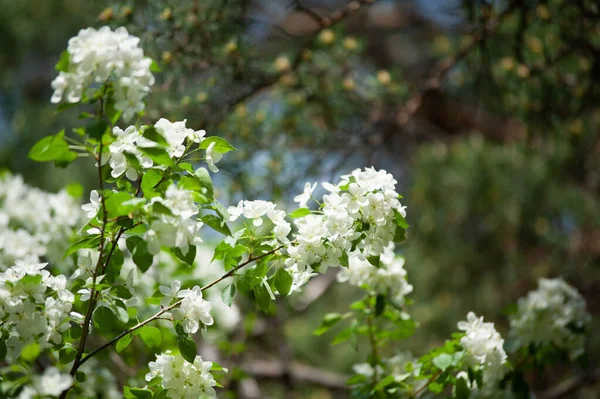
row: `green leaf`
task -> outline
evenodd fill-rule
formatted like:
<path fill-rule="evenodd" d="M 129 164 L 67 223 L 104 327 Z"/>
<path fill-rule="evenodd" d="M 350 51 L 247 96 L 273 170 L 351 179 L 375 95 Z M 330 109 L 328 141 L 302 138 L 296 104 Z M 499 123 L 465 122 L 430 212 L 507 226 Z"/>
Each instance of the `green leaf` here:
<path fill-rule="evenodd" d="M 68 144 L 64 138 L 64 130 L 63 130 L 55 135 L 44 137 L 33 146 L 28 155 L 30 159 L 39 162 L 45 162 L 54 161 L 62 165 L 71 162 L 77 157 L 77 153 L 70 150 Z"/>
<path fill-rule="evenodd" d="M 397 226 L 398 226 L 404 229 L 407 229 L 409 226 L 402 214 L 396 210 L 394 210 L 395 221 L 396 221 Z"/>
<path fill-rule="evenodd" d="M 152 60 L 150 68 L 150 71 L 155 73 L 159 73 L 161 72 L 161 68 L 158 65 L 155 60 Z"/>
<path fill-rule="evenodd" d="M 311 213 L 310 209 L 306 208 L 298 208 L 289 214 L 290 217 L 293 218 L 299 218 L 307 216 L 311 214 Z"/>
<path fill-rule="evenodd" d="M 105 306 L 100 306 L 95 310 L 93 315 L 93 319 L 99 331 L 104 332 L 110 331 L 112 327 L 116 324 L 116 319 L 115 315 L 111 309 Z"/>
<path fill-rule="evenodd" d="M 207 225 L 212 228 L 216 231 L 227 236 L 231 236 L 231 232 L 229 228 L 225 222 L 220 218 L 215 215 L 209 214 L 202 217 L 201 220 Z"/>
<path fill-rule="evenodd" d="M 386 298 L 384 295 L 380 294 L 376 296 L 375 313 L 376 316 L 380 316 L 384 312 L 386 305 Z"/>
<path fill-rule="evenodd" d="M 194 175 L 198 181 L 200 185 L 206 189 L 206 193 L 202 193 L 210 199 L 213 199 L 214 195 L 213 183 L 209 173 L 207 169 L 203 167 L 199 167 L 194 173 Z"/>
<path fill-rule="evenodd" d="M 382 390 L 389 385 L 395 382 L 395 375 L 390 375 L 384 378 L 376 384 L 372 391 L 373 392 L 381 391 Z"/>
<path fill-rule="evenodd" d="M 397 227 L 394 236 L 393 241 L 397 243 L 398 243 L 402 242 L 406 240 L 406 233 L 405 229 L 401 228 L 402 227 Z"/>
<path fill-rule="evenodd" d="M 116 348 L 117 352 L 121 352 L 131 343 L 133 338 L 131 334 L 127 334 L 118 340 L 116 344 Z"/>
<path fill-rule="evenodd" d="M 329 313 L 324 316 L 320 326 L 312 334 L 319 336 L 325 333 L 340 321 L 343 320 L 344 316 L 338 313 Z"/>
<path fill-rule="evenodd" d="M 293 278 L 287 271 L 282 268 L 280 268 L 276 273 L 274 277 L 274 283 L 277 290 L 281 295 L 287 296 L 289 293 L 293 282 Z"/>
<path fill-rule="evenodd" d="M 444 353 L 439 355 L 432 360 L 433 364 L 441 370 L 444 371 L 452 364 L 453 359 L 452 355 Z"/>
<path fill-rule="evenodd" d="M 151 127 L 148 127 L 144 130 L 142 135 L 147 139 L 163 147 L 168 147 L 168 143 L 164 137 L 156 130 L 156 128 L 149 126 Z"/>
<path fill-rule="evenodd" d="M 179 259 L 190 266 L 193 266 L 196 256 L 196 246 L 190 245 L 186 254 L 184 255 L 182 251 L 178 248 L 173 248 L 173 252 L 177 257 Z"/>
<path fill-rule="evenodd" d="M 350 327 L 344 329 L 337 334 L 332 341 L 332 345 L 336 345 L 346 341 L 347 340 L 352 337 L 353 329 Z"/>
<path fill-rule="evenodd" d="M 468 389 L 467 381 L 463 378 L 457 378 L 455 386 L 455 393 L 454 398 L 459 399 L 468 399 L 470 396 L 471 392 L 469 388 Z"/>
<path fill-rule="evenodd" d="M 62 349 L 61 349 L 59 353 L 59 360 L 61 364 L 67 364 L 74 360 L 77 354 L 77 350 L 74 348 L 70 347 L 66 347 Z"/>
<path fill-rule="evenodd" d="M 35 360 L 40 355 L 41 351 L 40 346 L 38 343 L 34 342 L 25 346 L 21 351 L 20 358 L 24 360 L 24 361 L 31 362 Z"/>
<path fill-rule="evenodd" d="M 148 252 L 147 248 L 147 244 L 141 237 L 133 236 L 127 238 L 126 243 L 128 249 L 131 253 L 134 262 L 142 272 L 146 272 L 152 264 L 153 260 L 153 256 Z"/>
<path fill-rule="evenodd" d="M 97 140 L 101 140 L 104 135 L 111 132 L 109 124 L 104 120 L 100 120 L 95 123 L 91 125 L 86 127 L 86 133 L 92 138 Z"/>
<path fill-rule="evenodd" d="M 214 150 L 220 153 L 226 153 L 237 149 L 231 145 L 228 141 L 220 137 L 214 136 L 210 136 L 201 142 L 200 149 L 207 149 L 211 143 L 215 142 Z"/>
<path fill-rule="evenodd" d="M 267 312 L 271 304 L 271 298 L 269 293 L 266 288 L 263 284 L 259 284 L 253 287 L 253 292 L 255 300 L 259 307 L 263 312 Z"/>
<path fill-rule="evenodd" d="M 61 56 L 59 60 L 55 66 L 55 70 L 59 72 L 68 72 L 70 60 L 70 56 L 69 52 L 66 50 L 61 53 Z"/>
<path fill-rule="evenodd" d="M 132 194 L 125 192 L 116 192 L 110 191 L 105 193 L 104 202 L 108 218 L 114 218 L 127 215 L 134 211 L 138 207 L 146 201 L 143 199 L 134 197 Z"/>
<path fill-rule="evenodd" d="M 148 399 L 152 398 L 153 393 L 150 390 L 139 388 L 125 386 L 123 391 L 125 399 Z"/>
<path fill-rule="evenodd" d="M 143 192 L 145 197 L 150 198 L 160 195 L 156 193 L 154 187 L 161 181 L 162 177 L 162 173 L 154 169 L 150 169 L 144 173 L 141 183 L 141 188 Z"/>
<path fill-rule="evenodd" d="M 196 343 L 186 334 L 178 334 L 178 347 L 181 354 L 184 359 L 191 363 L 193 363 L 197 354 Z"/>
<path fill-rule="evenodd" d="M 76 199 L 80 199 L 83 195 L 83 190 L 84 190 L 82 185 L 78 183 L 69 183 L 65 188 L 66 192 L 72 197 Z"/>
<path fill-rule="evenodd" d="M 87 249 L 89 248 L 94 249 L 98 248 L 101 241 L 101 238 L 99 234 L 93 234 L 85 237 L 73 244 L 67 249 L 63 258 L 64 260 L 68 256 L 72 254 L 80 249 Z"/>
<path fill-rule="evenodd" d="M 4 361 L 5 358 L 7 354 L 7 349 L 6 344 L 4 338 L 0 337 L 0 362 Z"/>
<path fill-rule="evenodd" d="M 381 267 L 380 266 L 380 256 L 378 255 L 376 256 L 369 256 L 367 259 L 369 262 L 371 264 L 377 268 Z"/>
<path fill-rule="evenodd" d="M 223 301 L 227 306 L 231 306 L 234 297 L 236 292 L 236 288 L 235 284 L 230 284 L 223 289 L 221 293 L 221 297 Z"/>
<path fill-rule="evenodd" d="M 154 161 L 155 164 L 170 167 L 174 166 L 175 164 L 173 160 L 169 155 L 167 151 L 163 148 L 157 147 L 138 147 L 143 154 Z"/>
<path fill-rule="evenodd" d="M 349 267 L 349 262 L 348 255 L 346 251 L 344 251 L 339 259 L 340 261 L 340 266 L 347 267 Z"/>
<path fill-rule="evenodd" d="M 162 336 L 159 329 L 155 327 L 146 325 L 140 329 L 140 335 L 142 339 L 147 346 L 151 348 L 159 348 L 162 340 Z"/>

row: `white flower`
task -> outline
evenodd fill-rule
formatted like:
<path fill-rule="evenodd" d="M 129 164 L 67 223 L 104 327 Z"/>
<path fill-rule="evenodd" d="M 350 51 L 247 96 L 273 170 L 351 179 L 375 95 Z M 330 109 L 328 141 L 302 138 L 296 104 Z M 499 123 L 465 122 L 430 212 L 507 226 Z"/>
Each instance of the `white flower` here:
<path fill-rule="evenodd" d="M 204 361 L 200 356 L 196 356 L 193 363 L 186 362 L 181 355 L 172 355 L 170 351 L 167 351 L 163 354 L 158 354 L 155 362 L 150 362 L 149 365 L 150 372 L 145 376 L 146 381 L 150 381 L 157 377 L 161 379 L 161 387 L 168 390 L 168 397 L 174 399 L 189 399 L 193 398 L 204 399 L 208 399 L 217 398 L 214 388 L 217 384 L 210 372 L 213 363 Z"/>
<path fill-rule="evenodd" d="M 174 317 L 179 320 L 183 320 L 183 329 L 188 333 L 196 333 L 198 330 L 201 322 L 205 325 L 212 325 L 214 321 L 210 313 L 212 307 L 211 303 L 203 299 L 200 287 L 196 286 L 191 290 L 184 290 L 179 293 L 183 296 L 183 300 L 179 308 L 173 312 Z"/>
<path fill-rule="evenodd" d="M 165 307 L 170 305 L 173 299 L 177 299 L 179 297 L 179 293 L 181 286 L 181 282 L 178 280 L 173 280 L 170 287 L 162 285 L 159 286 L 159 291 L 165 296 L 161 301 L 161 306 Z"/>
<path fill-rule="evenodd" d="M 483 321 L 483 317 L 478 318 L 473 312 L 469 312 L 467 316 L 467 321 L 462 321 L 458 323 L 458 328 L 465 332 L 465 336 L 461 338 L 460 342 L 466 353 L 464 358 L 467 365 L 472 367 L 479 366 L 483 367 L 483 376 L 484 386 L 487 390 L 495 388 L 495 384 L 504 376 L 505 371 L 503 366 L 506 361 L 507 357 L 506 353 L 503 348 L 504 341 L 494 327 L 493 323 Z"/>
<path fill-rule="evenodd" d="M 65 390 L 69 388 L 73 382 L 73 378 L 68 374 L 61 374 L 57 368 L 53 367 L 50 367 L 45 370 L 39 381 L 39 390 L 40 394 L 45 395 L 58 396 Z"/>
<path fill-rule="evenodd" d="M 90 193 L 90 203 L 85 204 L 81 206 L 81 209 L 86 212 L 87 212 L 87 217 L 91 219 L 92 218 L 96 216 L 100 208 L 101 203 L 100 198 L 98 191 L 94 190 L 93 189 Z"/>
<path fill-rule="evenodd" d="M 526 297 L 519 300 L 517 313 L 510 316 L 511 333 L 519 340 L 521 345 L 525 346 L 531 344 L 541 345 L 552 344 L 559 348 L 567 351 L 573 360 L 584 352 L 585 338 L 584 334 L 576 333 L 576 329 L 582 331 L 592 318 L 585 309 L 586 305 L 584 299 L 576 290 L 560 278 L 554 279 L 546 279 L 542 278 L 539 282 L 538 290 L 530 291 Z"/>
<path fill-rule="evenodd" d="M 206 150 L 206 161 L 210 170 L 216 174 L 219 170 L 216 165 L 222 158 L 222 153 L 218 152 L 215 148 L 216 142 L 215 142 L 210 143 L 210 144 Z"/>
<path fill-rule="evenodd" d="M 144 57 L 143 50 L 138 46 L 139 38 L 129 35 L 124 27 L 117 28 L 114 32 L 107 26 L 98 29 L 88 28 L 80 31 L 78 35 L 70 39 L 67 50 L 69 56 L 68 71 L 59 73 L 52 83 L 53 92 L 51 103 L 58 103 L 64 99 L 71 103 L 80 101 L 88 87 L 94 84 L 102 84 L 111 78 L 113 84 L 115 99 L 115 108 L 123 113 L 123 119 L 130 119 L 134 114 L 143 110 L 145 106 L 143 100 L 154 83 L 154 78 L 150 71 L 151 59 Z"/>
<path fill-rule="evenodd" d="M 308 202 L 312 196 L 317 184 L 315 183 L 311 185 L 310 182 L 306 182 L 305 185 L 303 193 L 294 197 L 294 202 L 298 202 L 300 207 L 306 207 Z"/>

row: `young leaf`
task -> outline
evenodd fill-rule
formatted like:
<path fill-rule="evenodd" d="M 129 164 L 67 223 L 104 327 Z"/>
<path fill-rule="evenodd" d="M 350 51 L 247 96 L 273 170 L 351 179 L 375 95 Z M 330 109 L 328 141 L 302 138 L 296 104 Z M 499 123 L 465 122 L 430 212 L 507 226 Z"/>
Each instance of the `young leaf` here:
<path fill-rule="evenodd" d="M 94 235 L 89 235 L 81 239 L 69 247 L 63 257 L 63 259 L 80 249 L 93 248 L 93 249 L 98 248 L 101 240 L 99 234 L 92 234 Z"/>
<path fill-rule="evenodd" d="M 132 253 L 132 257 L 134 262 L 142 272 L 146 272 L 151 265 L 153 261 L 153 256 L 148 252 L 146 243 L 141 237 L 134 236 L 127 238 L 126 243 L 128 250 Z"/>
<path fill-rule="evenodd" d="M 197 354 L 196 343 L 186 334 L 178 334 L 178 347 L 181 354 L 184 359 L 191 363 L 193 363 Z"/>
<path fill-rule="evenodd" d="M 140 335 L 142 339 L 147 346 L 151 348 L 159 348 L 162 340 L 162 336 L 159 329 L 155 327 L 146 325 L 140 329 Z"/>
<path fill-rule="evenodd" d="M 59 72 L 68 72 L 69 65 L 70 61 L 70 53 L 66 50 L 61 53 L 61 56 L 59 60 L 55 66 L 55 70 Z"/>
<path fill-rule="evenodd" d="M 255 300 L 259 307 L 265 313 L 269 308 L 271 304 L 271 298 L 266 288 L 263 284 L 259 284 L 253 287 L 253 292 Z"/>
<path fill-rule="evenodd" d="M 321 325 L 313 332 L 313 334 L 319 336 L 323 334 L 333 327 L 336 324 L 344 318 L 342 314 L 336 313 L 328 313 L 330 314 L 326 314 L 322 321 Z"/>
<path fill-rule="evenodd" d="M 132 339 L 133 338 L 131 334 L 127 334 L 118 340 L 116 344 L 116 349 L 119 353 L 123 350 L 131 343 Z"/>
<path fill-rule="evenodd" d="M 282 268 L 280 268 L 276 273 L 274 277 L 274 283 L 277 290 L 281 295 L 287 296 L 289 293 L 293 282 L 293 278 L 287 271 Z"/>
<path fill-rule="evenodd" d="M 74 360 L 78 351 L 74 348 L 70 347 L 66 347 L 62 349 L 61 349 L 59 353 L 59 360 L 61 364 L 67 364 Z"/>
<path fill-rule="evenodd" d="M 451 355 L 444 353 L 439 355 L 432 360 L 433 364 L 441 370 L 444 371 L 452 364 L 452 359 L 453 361 L 452 355 Z"/>
<path fill-rule="evenodd" d="M 30 159 L 39 162 L 45 162 L 54 161 L 60 163 L 68 163 L 72 161 L 76 158 L 77 154 L 76 152 L 70 150 L 68 144 L 64 138 L 64 130 L 63 130 L 55 135 L 44 137 L 33 146 L 28 155 Z"/>
<path fill-rule="evenodd" d="M 234 297 L 236 292 L 236 288 L 235 284 L 230 284 L 223 289 L 221 293 L 221 297 L 223 301 L 227 306 L 231 306 Z"/>
<path fill-rule="evenodd" d="M 298 208 L 289 214 L 290 217 L 293 218 L 297 218 L 304 217 L 311 214 L 311 213 L 310 209 L 306 208 Z"/>
<path fill-rule="evenodd" d="M 201 219 L 204 223 L 212 228 L 218 232 L 227 236 L 231 236 L 231 232 L 227 224 L 215 215 L 209 214 L 202 217 Z"/>
<path fill-rule="evenodd" d="M 174 161 L 169 155 L 165 149 L 157 147 L 138 147 L 142 153 L 155 162 L 156 164 L 171 167 L 175 165 Z"/>
<path fill-rule="evenodd" d="M 375 313 L 376 316 L 380 316 L 384 312 L 386 304 L 386 297 L 383 295 L 379 294 L 376 298 Z"/>
<path fill-rule="evenodd" d="M 193 266 L 196 256 L 196 246 L 189 246 L 188 249 L 187 253 L 184 255 L 182 251 L 178 248 L 177 247 L 173 249 L 174 254 L 182 261 L 190 266 Z"/>
<path fill-rule="evenodd" d="M 211 143 L 215 142 L 214 150 L 220 153 L 226 153 L 237 149 L 231 145 L 228 141 L 220 137 L 215 136 L 211 136 L 202 141 L 200 145 L 200 149 L 207 149 Z"/>

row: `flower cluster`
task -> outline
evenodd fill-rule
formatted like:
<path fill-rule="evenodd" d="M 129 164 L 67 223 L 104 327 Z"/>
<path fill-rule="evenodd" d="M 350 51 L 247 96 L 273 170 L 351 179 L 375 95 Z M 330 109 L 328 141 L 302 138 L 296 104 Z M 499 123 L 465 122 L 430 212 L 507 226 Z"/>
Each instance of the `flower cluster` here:
<path fill-rule="evenodd" d="M 342 253 L 349 253 L 354 249 L 353 255 L 363 259 L 372 256 L 379 256 L 394 238 L 397 226 L 395 220 L 397 216 L 406 217 L 405 208 L 399 203 L 399 196 L 395 189 L 396 180 L 384 170 L 377 171 L 373 168 L 365 168 L 364 170 L 356 169 L 349 175 L 342 176 L 342 180 L 336 185 L 329 183 L 323 183 L 323 187 L 330 193 L 323 196 L 322 212 L 318 214 L 310 214 L 295 221 L 298 231 L 294 237 L 295 245 L 290 245 L 287 249 L 290 258 L 285 262 L 288 267 L 296 266 L 298 270 L 304 270 L 309 266 L 323 273 L 328 267 L 340 265 Z M 301 204 L 306 204 L 315 186 L 306 185 L 304 193 L 295 200 Z"/>
<path fill-rule="evenodd" d="M 406 295 L 412 292 L 413 286 L 406 281 L 406 271 L 404 268 L 404 259 L 400 257 L 396 257 L 394 253 L 395 244 L 390 242 L 381 256 L 379 267 L 374 266 L 369 262 L 354 254 L 350 257 L 348 268 L 342 269 L 337 276 L 338 281 L 343 282 L 348 282 L 352 285 L 365 288 L 369 291 L 376 293 L 389 293 L 390 297 L 398 304 L 402 304 Z"/>
<path fill-rule="evenodd" d="M 186 362 L 181 355 L 172 355 L 169 350 L 163 354 L 157 355 L 156 361 L 149 363 L 150 372 L 144 377 L 148 382 L 158 376 L 162 381 L 161 386 L 168 391 L 168 397 L 174 399 L 179 399 L 196 398 L 200 399 L 211 398 L 216 398 L 216 393 L 213 387 L 217 385 L 210 371 L 212 367 L 212 362 L 204 362 L 200 356 L 197 355 L 193 363 Z"/>
<path fill-rule="evenodd" d="M 69 328 L 69 314 L 75 297 L 66 287 L 67 278 L 61 275 L 55 277 L 45 270 L 46 263 L 33 263 L 17 260 L 16 264 L 0 275 L 0 328 L 9 334 L 6 343 L 9 359 L 16 359 L 20 354 L 23 347 L 32 343 L 39 343 L 41 350 L 62 342 L 62 333 Z"/>
<path fill-rule="evenodd" d="M 212 306 L 210 302 L 203 299 L 202 292 L 199 286 L 195 286 L 191 289 L 180 290 L 181 284 L 180 280 L 174 280 L 170 287 L 166 286 L 160 286 L 159 289 L 164 296 L 161 305 L 165 307 L 170 305 L 173 300 L 181 299 L 181 303 L 179 307 L 173 310 L 173 316 L 175 320 L 183 320 L 183 327 L 185 332 L 190 333 L 196 333 L 200 327 L 200 322 L 206 325 L 212 325 L 214 321 L 210 313 Z"/>
<path fill-rule="evenodd" d="M 156 147 L 156 143 L 144 137 L 143 135 L 148 126 L 144 126 L 140 129 L 135 126 L 130 126 L 123 130 L 117 126 L 113 128 L 114 141 L 109 146 L 109 157 L 102 157 L 102 164 L 108 162 L 111 168 L 111 173 L 112 177 L 116 178 L 124 174 L 128 179 L 133 181 L 138 179 L 138 164 L 143 168 L 149 168 L 153 166 L 153 161 L 148 157 L 143 155 L 140 148 L 147 147 Z M 204 130 L 195 131 L 186 127 L 186 120 L 174 122 L 162 118 L 153 126 L 156 130 L 165 141 L 167 146 L 167 151 L 170 157 L 177 158 L 183 156 L 186 148 L 184 144 L 186 139 L 199 144 L 203 139 L 206 133 Z"/>
<path fill-rule="evenodd" d="M 165 198 L 159 197 L 153 197 L 150 206 L 157 203 L 161 204 L 169 210 L 171 214 L 161 214 L 150 223 L 150 228 L 146 233 L 146 238 L 148 245 L 148 250 L 151 254 L 155 255 L 159 253 L 162 246 L 173 248 L 178 247 L 185 256 L 189 250 L 189 246 L 201 244 L 202 240 L 198 233 L 203 223 L 193 217 L 198 211 L 198 207 L 194 201 L 194 196 L 192 191 L 180 188 L 173 185 L 168 188 L 165 194 Z"/>
<path fill-rule="evenodd" d="M 59 75 L 53 80 L 52 85 L 54 92 L 50 102 L 58 103 L 64 99 L 70 103 L 76 103 L 85 98 L 85 91 L 92 84 L 103 84 L 110 79 L 113 83 L 116 109 L 123 112 L 124 119 L 130 119 L 136 113 L 143 111 L 145 107 L 143 100 L 154 83 L 154 78 L 151 72 L 152 59 L 144 56 L 143 50 L 138 46 L 140 39 L 129 34 L 124 27 L 120 27 L 113 31 L 108 27 L 104 26 L 98 30 L 91 28 L 81 30 L 77 36 L 70 39 L 67 47 L 68 59 L 68 65 L 62 66 Z"/>
<path fill-rule="evenodd" d="M 591 318 L 586 309 L 586 304 L 584 299 L 577 290 L 561 279 L 546 279 L 542 278 L 539 282 L 538 289 L 530 292 L 526 297 L 520 299 L 518 303 L 518 311 L 509 318 L 512 332 L 523 346 L 531 344 L 539 345 L 552 344 L 559 348 L 567 351 L 572 359 L 578 357 L 584 350 L 584 337 L 581 333 Z"/>
<path fill-rule="evenodd" d="M 62 259 L 70 236 L 83 219 L 75 199 L 64 190 L 54 194 L 26 185 L 21 177 L 5 174 L 0 177 L 0 271 L 6 270 L 17 260 L 21 259 L 33 262 L 38 262 L 44 258 L 52 262 L 57 262 Z"/>
<path fill-rule="evenodd" d="M 34 377 L 33 384 L 25 387 L 21 392 L 17 399 L 31 399 L 50 396 L 55 397 L 59 396 L 62 392 L 70 387 L 73 382 L 73 377 L 68 374 L 61 374 L 57 368 L 53 367 L 48 367 L 40 377 Z"/>
<path fill-rule="evenodd" d="M 458 323 L 459 330 L 464 331 L 466 335 L 461 338 L 460 343 L 465 351 L 464 361 L 468 366 L 473 367 L 481 366 L 483 370 L 483 380 L 485 389 L 492 389 L 497 382 L 504 376 L 505 371 L 503 366 L 507 359 L 507 355 L 503 347 L 504 341 L 491 322 L 484 322 L 482 317 L 477 317 L 473 312 L 469 312 L 467 316 L 467 321 L 462 321 Z"/>
<path fill-rule="evenodd" d="M 232 206 L 227 209 L 230 221 L 235 221 L 241 216 L 247 219 L 253 220 L 253 225 L 256 227 L 263 225 L 263 217 L 266 216 L 274 224 L 273 232 L 276 238 L 283 243 L 288 243 L 289 241 L 287 237 L 291 230 L 291 226 L 285 219 L 286 214 L 284 211 L 275 209 L 277 205 L 269 201 L 259 200 L 252 201 L 244 200 L 239 202 L 237 206 Z"/>

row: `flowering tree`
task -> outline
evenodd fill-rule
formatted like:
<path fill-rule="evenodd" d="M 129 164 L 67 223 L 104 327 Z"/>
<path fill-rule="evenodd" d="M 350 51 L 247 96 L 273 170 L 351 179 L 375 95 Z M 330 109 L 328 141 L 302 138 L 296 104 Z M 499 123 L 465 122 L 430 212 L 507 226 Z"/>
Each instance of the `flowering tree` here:
<path fill-rule="evenodd" d="M 52 85 L 59 111 L 76 105 L 95 112 L 81 112 L 82 127 L 43 138 L 29 151 L 32 159 L 64 166 L 82 157 L 95 163 L 99 184 L 79 213 L 67 190 L 54 196 L 25 187 L 17 176 L 2 176 L 0 198 L 6 211 L 0 220 L 15 245 L 4 245 L 1 253 L 0 302 L 0 357 L 5 364 L 0 387 L 3 396 L 23 398 L 54 397 L 66 398 L 119 397 L 121 389 L 103 370 L 103 361 L 119 362 L 120 356 L 140 341 L 155 357 L 144 370 L 132 374 L 121 393 L 126 398 L 212 398 L 234 378 L 227 376 L 228 369 L 197 354 L 197 332 L 219 334 L 219 326 L 236 296 L 243 295 L 267 313 L 277 296 L 284 297 L 300 290 L 314 275 L 339 267 L 338 280 L 362 288 L 364 297 L 350 306 L 350 312 L 326 314 L 315 334 L 324 334 L 340 322 L 350 324 L 333 338 L 333 343 L 367 341 L 370 349 L 365 363 L 357 364 L 348 383 L 357 397 L 416 397 L 425 392 L 456 397 L 530 396 L 524 373 L 531 368 L 542 368 L 558 359 L 576 361 L 584 351 L 585 328 L 590 318 L 577 291 L 560 279 L 540 281 L 540 287 L 509 310 L 511 345 L 507 345 L 493 324 L 470 312 L 447 343 L 416 358 L 395 352 L 398 342 L 414 334 L 419 317 L 410 315 L 412 285 L 408 282 L 403 259 L 395 256 L 395 244 L 406 239 L 406 210 L 392 174 L 372 168 L 357 169 L 333 182 L 322 182 L 326 195 L 315 197 L 316 184 L 307 183 L 303 192 L 294 198 L 300 207 L 288 213 L 266 200 L 242 200 L 228 207 L 217 200 L 211 177 L 219 171 L 217 163 L 236 147 L 223 138 L 162 118 L 152 125 L 142 125 L 140 119 L 158 68 L 139 46 L 139 39 L 123 28 L 84 29 L 71 40 L 56 67 L 59 73 Z M 207 270 L 211 262 L 217 262 L 221 271 Z M 41 201 L 40 211 L 30 212 Z M 206 251 L 207 242 L 218 242 Z"/>

